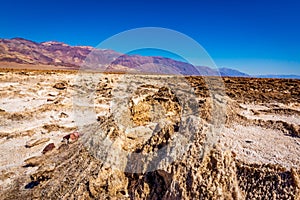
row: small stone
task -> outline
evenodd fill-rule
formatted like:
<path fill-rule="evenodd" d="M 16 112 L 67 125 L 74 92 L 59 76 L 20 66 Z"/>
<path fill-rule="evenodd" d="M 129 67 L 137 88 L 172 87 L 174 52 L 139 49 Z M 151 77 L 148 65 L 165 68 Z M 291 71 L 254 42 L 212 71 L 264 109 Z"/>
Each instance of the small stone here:
<path fill-rule="evenodd" d="M 74 132 L 72 133 L 67 135 L 63 137 L 63 141 L 69 142 L 73 142 L 77 141 L 79 137 L 79 133 L 78 132 Z"/>
<path fill-rule="evenodd" d="M 66 135 L 63 137 L 63 140 L 68 142 L 70 138 L 70 134 Z"/>
<path fill-rule="evenodd" d="M 56 92 L 51 92 L 47 95 L 53 97 L 54 97 L 58 95 L 60 93 Z"/>
<path fill-rule="evenodd" d="M 69 115 L 63 112 L 61 112 L 59 116 L 61 118 L 65 118 L 69 117 Z"/>
<path fill-rule="evenodd" d="M 56 89 L 62 90 L 66 89 L 67 85 L 67 83 L 65 82 L 60 82 L 58 83 L 57 83 L 52 87 Z"/>
<path fill-rule="evenodd" d="M 36 156 L 29 158 L 25 160 L 24 159 L 25 165 L 24 167 L 31 167 L 38 166 L 41 162 L 41 157 L 37 156 Z"/>
<path fill-rule="evenodd" d="M 30 148 L 34 146 L 36 146 L 47 142 L 51 139 L 47 138 L 43 138 L 39 139 L 33 139 L 29 141 L 27 141 L 25 146 L 26 148 Z"/>
<path fill-rule="evenodd" d="M 70 136 L 70 140 L 72 141 L 76 141 L 79 137 L 79 133 L 77 132 L 73 132 L 75 133 L 71 133 Z"/>
<path fill-rule="evenodd" d="M 54 149 L 55 147 L 54 143 L 52 143 L 48 144 L 43 150 L 42 153 L 44 154 Z"/>

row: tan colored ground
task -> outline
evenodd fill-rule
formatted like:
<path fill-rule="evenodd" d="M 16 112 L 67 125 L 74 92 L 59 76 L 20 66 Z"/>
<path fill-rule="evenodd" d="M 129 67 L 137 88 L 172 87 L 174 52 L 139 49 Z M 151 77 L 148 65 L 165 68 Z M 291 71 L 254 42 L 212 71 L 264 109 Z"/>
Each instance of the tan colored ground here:
<path fill-rule="evenodd" d="M 224 87 L 228 96 L 222 97 L 226 105 L 226 117 L 215 138 L 217 144 L 202 157 L 202 149 L 205 145 L 208 129 L 215 117 L 210 110 L 211 102 L 204 80 L 196 77 L 187 78 L 187 83 L 194 88 L 199 105 L 200 125 L 191 146 L 180 159 L 173 162 L 169 165 L 163 165 L 163 170 L 140 173 L 125 173 L 121 170 L 108 168 L 94 153 L 101 150 L 102 146 L 84 146 L 91 140 L 83 135 L 85 131 L 102 128 L 113 142 L 110 151 L 117 147 L 132 152 L 154 153 L 163 146 L 176 140 L 176 127 L 179 123 L 186 124 L 180 116 L 184 106 L 175 98 L 186 87 L 181 81 L 172 83 L 177 87 L 164 89 L 155 83 L 165 79 L 156 76 L 108 74 L 92 75 L 93 80 L 86 85 L 79 81 L 79 75 L 73 71 L 53 71 L 9 70 L 1 69 L 0 76 L 0 199 L 59 199 L 101 199 L 105 198 L 138 199 L 294 199 L 300 198 L 300 128 L 300 80 L 229 78 L 224 78 Z M 127 94 L 133 95 L 129 104 L 132 113 L 114 119 L 108 114 L 114 108 L 114 113 L 122 113 L 122 107 L 112 107 L 112 95 L 118 95 L 120 102 Z M 79 141 L 67 144 L 61 141 L 64 136 L 77 130 L 79 125 L 91 124 L 79 130 L 81 135 Z M 154 135 L 149 134 L 159 123 L 164 123 L 164 118 L 171 123 Z M 121 84 L 141 85 L 136 92 L 126 91 Z M 53 142 L 56 148 L 44 155 L 42 152 L 45 146 Z M 79 95 L 87 96 L 92 94 L 89 105 L 82 101 Z M 129 124 L 133 127 L 122 130 L 119 124 Z M 80 116 L 81 108 L 90 115 L 85 113 Z M 125 163 L 128 166 L 140 163 Z M 173 89 L 178 87 L 178 93 Z M 141 125 L 144 128 L 134 128 Z M 187 94 L 184 98 L 191 98 Z M 147 164 L 150 160 L 143 160 Z"/>

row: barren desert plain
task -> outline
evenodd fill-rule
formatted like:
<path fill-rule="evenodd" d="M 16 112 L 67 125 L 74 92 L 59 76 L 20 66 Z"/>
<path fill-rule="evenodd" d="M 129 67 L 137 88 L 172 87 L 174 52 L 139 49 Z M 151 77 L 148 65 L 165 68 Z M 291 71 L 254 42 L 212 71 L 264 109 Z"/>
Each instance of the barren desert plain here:
<path fill-rule="evenodd" d="M 11 69 L 2 68 L 0 74 L 0 199 L 296 199 L 300 199 L 300 80 L 292 79 L 237 78 L 221 77 L 224 90 L 224 95 L 211 95 L 206 83 L 215 79 L 214 77 L 183 76 L 184 82 L 175 82 L 176 89 L 158 84 L 162 80 L 170 80 L 168 76 L 90 73 L 82 75 L 78 71 L 64 70 Z M 190 144 L 179 158 L 167 162 L 157 152 L 175 141 L 179 127 L 196 126 L 188 129 L 193 136 L 190 140 Z M 193 119 L 182 115 L 185 106 L 177 99 L 190 98 L 186 96 L 179 97 L 184 89 L 184 84 L 188 84 L 193 90 L 197 104 L 195 115 L 200 119 L 195 126 Z M 105 161 L 119 149 L 128 152 L 150 156 L 141 161 L 125 156 L 120 163 L 125 164 L 125 168 L 114 165 L 108 165 Z M 118 103 L 116 99 L 126 98 L 129 93 L 127 104 L 129 112 L 123 116 L 113 117 L 111 113 L 117 114 L 122 112 L 122 107 L 117 107 L 112 103 Z M 216 119 L 214 109 L 218 108 L 224 118 L 220 117 L 221 123 L 217 130 L 208 131 Z M 86 93 L 91 94 L 90 105 L 83 105 L 79 102 Z M 105 149 L 100 141 L 109 138 L 111 145 Z M 135 88 L 132 92 L 123 88 L 122 84 Z M 121 124 L 132 123 L 130 128 L 122 129 Z M 154 159 L 159 168 L 149 168 Z M 102 135 L 88 135 L 101 129 Z M 80 113 L 82 107 L 92 114 L 84 114 Z M 166 155 L 171 152 L 171 148 L 165 148 Z M 149 135 L 149 131 L 154 131 L 159 127 L 155 134 Z M 84 83 L 77 77 L 86 78 Z M 133 171 L 123 169 L 135 169 Z"/>

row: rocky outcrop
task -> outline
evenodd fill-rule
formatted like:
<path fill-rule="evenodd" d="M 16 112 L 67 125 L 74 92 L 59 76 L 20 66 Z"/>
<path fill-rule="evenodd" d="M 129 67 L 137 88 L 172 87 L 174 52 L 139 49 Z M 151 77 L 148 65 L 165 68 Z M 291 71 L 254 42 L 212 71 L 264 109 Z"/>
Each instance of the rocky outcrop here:
<path fill-rule="evenodd" d="M 169 166 L 167 170 L 157 170 L 145 173 L 125 173 L 119 170 L 106 167 L 87 152 L 84 147 L 77 143 L 72 144 L 63 144 L 49 156 L 45 155 L 39 160 L 39 168 L 31 177 L 24 189 L 17 187 L 3 194 L 6 199 L 12 199 L 16 197 L 24 199 L 30 199 L 33 197 L 40 197 L 41 193 L 45 199 L 102 199 L 106 198 L 129 199 L 238 199 L 295 199 L 299 198 L 300 186 L 299 180 L 300 172 L 293 169 L 289 170 L 275 165 L 263 165 L 247 164 L 236 159 L 233 153 L 226 151 L 225 152 L 216 146 L 202 158 L 194 155 L 195 151 L 190 151 L 186 157 L 180 161 L 176 161 Z"/>

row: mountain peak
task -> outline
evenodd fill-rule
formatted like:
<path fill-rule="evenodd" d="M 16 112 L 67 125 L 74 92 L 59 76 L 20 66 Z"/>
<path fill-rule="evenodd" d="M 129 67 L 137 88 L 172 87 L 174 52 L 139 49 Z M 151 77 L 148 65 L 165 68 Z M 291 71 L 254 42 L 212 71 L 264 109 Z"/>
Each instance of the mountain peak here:
<path fill-rule="evenodd" d="M 24 43 L 37 44 L 39 43 L 30 40 L 19 37 L 16 37 L 9 40 L 5 40 L 8 41 L 15 41 Z"/>
<path fill-rule="evenodd" d="M 12 40 L 21 41 L 32 42 L 33 42 L 33 41 L 26 39 L 25 39 L 21 37 L 17 37 L 10 39 Z"/>
<path fill-rule="evenodd" d="M 57 45 L 66 46 L 70 46 L 62 42 L 54 41 L 48 41 L 40 43 L 40 44 L 47 46 Z"/>

